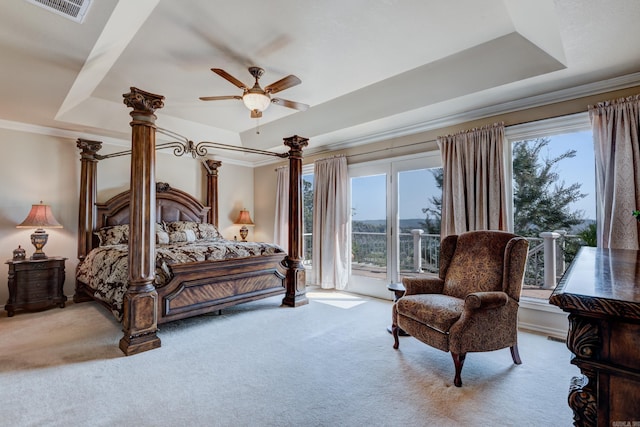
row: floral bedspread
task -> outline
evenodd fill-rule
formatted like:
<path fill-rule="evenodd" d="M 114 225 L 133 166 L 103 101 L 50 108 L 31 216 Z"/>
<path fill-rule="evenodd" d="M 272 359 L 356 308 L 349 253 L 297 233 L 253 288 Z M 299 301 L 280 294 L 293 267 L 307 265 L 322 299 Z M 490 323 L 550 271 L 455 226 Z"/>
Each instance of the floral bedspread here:
<path fill-rule="evenodd" d="M 155 283 L 156 287 L 162 287 L 172 279 L 171 265 L 208 260 L 219 260 L 250 257 L 283 253 L 282 249 L 274 244 L 265 243 L 232 241 L 220 239 L 198 240 L 194 242 L 184 242 L 167 245 L 156 245 L 156 276 Z M 101 246 L 92 250 L 78 267 L 75 278 L 89 287 L 94 291 L 94 297 L 107 303 L 115 317 L 121 322 L 122 318 L 123 298 L 127 288 L 128 278 L 128 244 L 123 244 Z"/>

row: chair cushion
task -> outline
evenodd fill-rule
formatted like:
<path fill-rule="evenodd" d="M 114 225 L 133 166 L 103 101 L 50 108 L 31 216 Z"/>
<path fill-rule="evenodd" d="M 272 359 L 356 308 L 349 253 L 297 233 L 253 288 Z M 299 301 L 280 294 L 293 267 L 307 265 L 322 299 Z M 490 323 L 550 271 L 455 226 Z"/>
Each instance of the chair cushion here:
<path fill-rule="evenodd" d="M 420 294 L 401 297 L 396 303 L 396 306 L 398 314 L 412 319 L 429 327 L 437 330 L 443 333 L 447 333 L 451 327 L 460 317 L 462 313 L 464 305 L 464 300 L 458 298 L 440 294 Z"/>

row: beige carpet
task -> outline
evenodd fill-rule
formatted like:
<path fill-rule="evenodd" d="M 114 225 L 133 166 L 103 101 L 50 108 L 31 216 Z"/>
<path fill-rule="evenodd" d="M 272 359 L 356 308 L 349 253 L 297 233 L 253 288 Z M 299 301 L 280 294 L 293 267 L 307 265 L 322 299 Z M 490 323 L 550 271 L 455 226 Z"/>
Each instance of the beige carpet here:
<path fill-rule="evenodd" d="M 390 319 L 391 302 L 331 292 L 310 292 L 311 304 L 297 308 L 279 307 L 280 296 L 225 310 L 222 316 L 204 316 L 163 326 L 159 333 L 162 348 L 125 358 L 117 347 L 121 335 L 119 323 L 95 303 L 71 304 L 62 309 L 0 317 L 0 426 L 17 426 L 571 426 L 572 414 L 566 402 L 570 378 L 578 373 L 564 344 L 522 331 L 519 336 L 523 365 L 514 366 L 508 349 L 468 355 L 463 372 L 463 388 L 453 387 L 453 365 L 449 354 L 430 348 L 409 337 L 402 338 L 399 352 L 392 349 L 392 337 L 385 331 Z"/>

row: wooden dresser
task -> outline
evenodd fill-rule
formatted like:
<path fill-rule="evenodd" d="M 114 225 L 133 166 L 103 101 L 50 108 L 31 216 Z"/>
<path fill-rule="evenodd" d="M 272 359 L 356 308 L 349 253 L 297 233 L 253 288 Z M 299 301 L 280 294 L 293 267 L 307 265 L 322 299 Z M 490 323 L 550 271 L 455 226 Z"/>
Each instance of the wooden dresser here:
<path fill-rule="evenodd" d="M 640 251 L 583 247 L 550 298 L 550 303 L 569 313 L 569 326 L 567 346 L 574 355 L 571 362 L 580 368 L 582 376 L 574 378 L 569 388 L 569 405 L 574 413 L 574 425 L 579 426 L 640 426 Z"/>

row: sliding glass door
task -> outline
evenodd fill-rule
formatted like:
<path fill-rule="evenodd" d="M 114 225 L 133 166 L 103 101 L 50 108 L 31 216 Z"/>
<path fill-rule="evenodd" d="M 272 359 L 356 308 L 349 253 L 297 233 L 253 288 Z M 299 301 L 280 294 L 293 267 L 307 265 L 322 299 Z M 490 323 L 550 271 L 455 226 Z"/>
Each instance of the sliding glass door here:
<path fill-rule="evenodd" d="M 387 287 L 389 283 L 399 281 L 403 274 L 412 273 L 421 263 L 416 260 L 422 259 L 422 251 L 418 249 L 414 252 L 416 239 L 426 237 L 426 209 L 430 208 L 430 200 L 439 190 L 435 183 L 434 175 L 428 167 L 439 167 L 440 157 L 434 155 L 424 156 L 350 166 L 352 262 L 351 277 L 348 286 L 349 291 L 387 299 L 392 296 Z"/>

